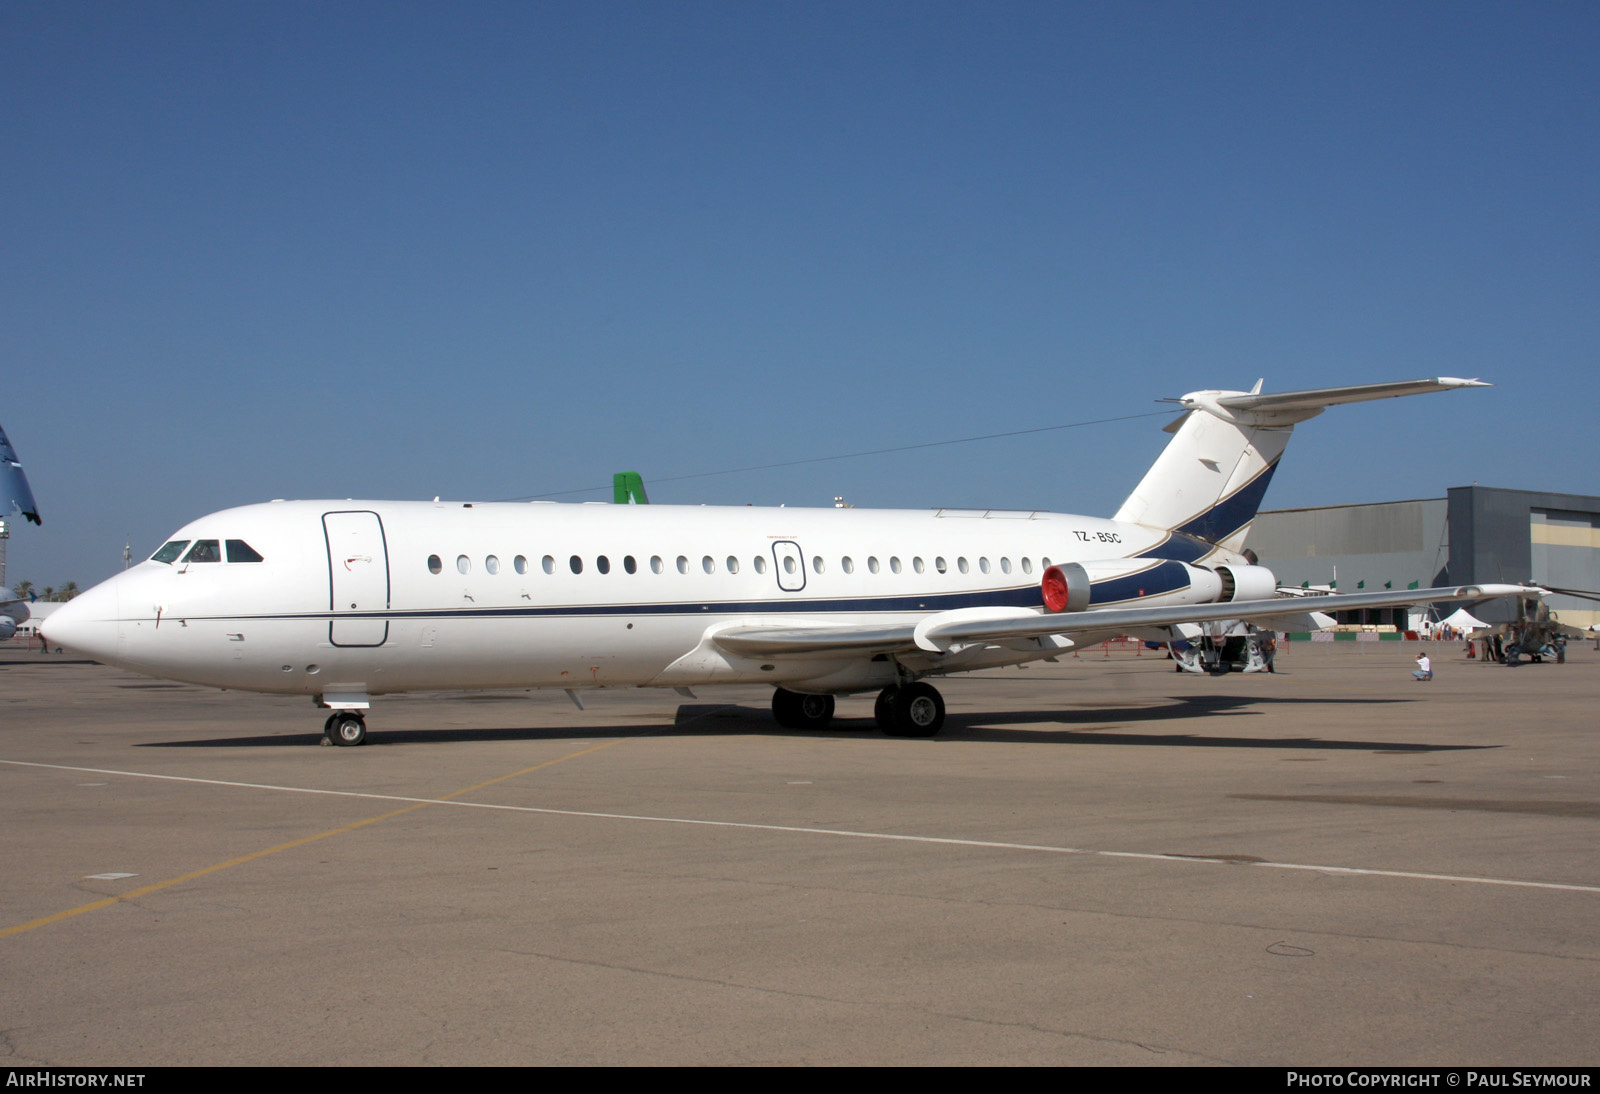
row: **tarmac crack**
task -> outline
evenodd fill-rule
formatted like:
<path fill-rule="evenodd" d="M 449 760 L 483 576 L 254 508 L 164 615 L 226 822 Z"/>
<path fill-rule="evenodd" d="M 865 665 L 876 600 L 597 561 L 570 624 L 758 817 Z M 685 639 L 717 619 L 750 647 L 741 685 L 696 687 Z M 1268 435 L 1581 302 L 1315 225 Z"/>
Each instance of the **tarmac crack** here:
<path fill-rule="evenodd" d="M 899 1009 L 926 1016 L 996 1028 L 1020 1029 L 1048 1036 L 1079 1040 L 1095 1044 L 1133 1047 L 1152 1054 L 1179 1056 L 1186 1059 L 1218 1063 L 1232 1063 L 1225 1059 L 1207 1056 L 1185 1049 L 1161 1046 L 1135 1039 L 1109 1037 L 1078 1031 L 1059 1029 L 1032 1022 L 1008 1021 L 945 1011 L 900 1000 L 855 1000 L 816 993 L 746 983 L 722 978 L 673 972 L 587 958 L 570 957 L 543 951 L 531 951 L 501 948 L 498 952 L 522 957 L 727 989 L 848 1007 L 869 1007 L 882 1010 Z"/>

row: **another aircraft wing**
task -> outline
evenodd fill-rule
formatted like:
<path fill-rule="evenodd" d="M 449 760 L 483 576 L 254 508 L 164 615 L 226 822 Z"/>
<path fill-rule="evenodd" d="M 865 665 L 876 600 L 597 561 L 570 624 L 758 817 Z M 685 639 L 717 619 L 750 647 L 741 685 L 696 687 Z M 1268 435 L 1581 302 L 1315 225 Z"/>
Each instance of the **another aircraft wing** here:
<path fill-rule="evenodd" d="M 902 624 L 742 626 L 719 631 L 710 638 L 716 645 L 736 655 L 781 657 L 855 653 L 869 654 L 919 650 L 938 653 L 981 642 L 997 642 L 1091 633 L 1124 632 L 1182 624 L 1234 620 L 1263 624 L 1313 611 L 1328 613 L 1353 609 L 1454 601 L 1476 601 L 1506 595 L 1528 596 L 1542 591 L 1518 585 L 1484 584 L 1424 589 L 1310 597 L 1290 597 L 1222 603 L 1049 613 L 1042 610 L 1010 607 L 956 609 Z"/>

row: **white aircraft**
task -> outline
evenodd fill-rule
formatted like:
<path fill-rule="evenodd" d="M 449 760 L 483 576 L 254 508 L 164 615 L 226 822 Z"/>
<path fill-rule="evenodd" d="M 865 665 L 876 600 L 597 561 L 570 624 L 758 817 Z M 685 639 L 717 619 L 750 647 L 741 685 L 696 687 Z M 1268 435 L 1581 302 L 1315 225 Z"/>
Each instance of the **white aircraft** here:
<path fill-rule="evenodd" d="M 770 683 L 777 722 L 791 728 L 825 726 L 840 695 L 877 691 L 876 720 L 891 736 L 932 736 L 944 722 L 944 700 L 924 678 L 1043 659 L 1123 633 L 1163 642 L 1177 625 L 1224 619 L 1268 623 L 1306 615 L 1304 599 L 1278 598 L 1275 577 L 1243 550 L 1243 540 L 1294 425 L 1334 404 L 1484 385 L 1475 380 L 1443 378 L 1272 394 L 1210 390 L 1185 395 L 1173 439 L 1112 520 L 1043 512 L 960 510 L 914 511 L 534 503 L 276 501 L 217 512 L 183 527 L 148 560 L 76 597 L 44 623 L 50 642 L 144 674 L 223 688 L 309 695 L 329 714 L 324 732 L 335 745 L 363 744 L 371 697 L 398 691 L 481 688 L 563 688 L 580 707 L 582 689 L 616 687 Z M 1524 594 L 1521 586 L 1484 585 L 1317 598 L 1319 611 Z"/>

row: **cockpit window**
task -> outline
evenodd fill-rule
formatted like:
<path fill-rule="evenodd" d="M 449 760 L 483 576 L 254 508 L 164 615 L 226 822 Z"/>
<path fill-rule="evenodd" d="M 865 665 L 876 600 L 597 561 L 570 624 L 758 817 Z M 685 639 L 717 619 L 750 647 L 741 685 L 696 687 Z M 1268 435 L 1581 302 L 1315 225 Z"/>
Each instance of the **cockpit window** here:
<path fill-rule="evenodd" d="M 230 539 L 226 541 L 227 559 L 229 563 L 254 562 L 263 562 L 262 556 L 243 540 Z"/>
<path fill-rule="evenodd" d="M 190 541 L 186 540 L 173 540 L 165 544 L 151 557 L 152 561 L 170 564 L 179 556 Z"/>
<path fill-rule="evenodd" d="M 182 561 L 186 563 L 213 563 L 222 561 L 218 540 L 198 540 L 184 557 Z"/>

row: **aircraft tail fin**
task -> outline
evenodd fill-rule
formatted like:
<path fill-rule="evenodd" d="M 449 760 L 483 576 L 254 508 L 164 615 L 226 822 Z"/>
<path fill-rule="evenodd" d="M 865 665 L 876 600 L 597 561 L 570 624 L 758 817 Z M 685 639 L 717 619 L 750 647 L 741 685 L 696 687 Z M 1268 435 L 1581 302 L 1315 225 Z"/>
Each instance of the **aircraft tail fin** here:
<path fill-rule="evenodd" d="M 1240 549 L 1295 424 L 1318 415 L 1328 406 L 1468 387 L 1491 386 L 1476 379 L 1438 378 L 1262 394 L 1260 380 L 1250 392 L 1215 390 L 1195 391 L 1177 400 L 1185 413 L 1166 428 L 1174 437 L 1113 518 L 1186 534 L 1234 551 Z"/>

